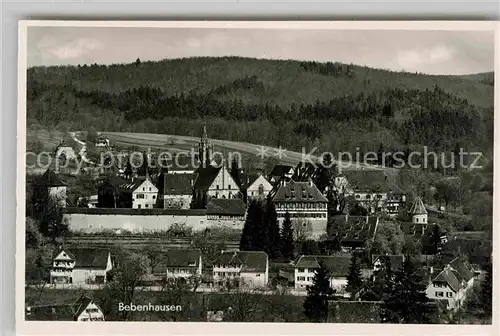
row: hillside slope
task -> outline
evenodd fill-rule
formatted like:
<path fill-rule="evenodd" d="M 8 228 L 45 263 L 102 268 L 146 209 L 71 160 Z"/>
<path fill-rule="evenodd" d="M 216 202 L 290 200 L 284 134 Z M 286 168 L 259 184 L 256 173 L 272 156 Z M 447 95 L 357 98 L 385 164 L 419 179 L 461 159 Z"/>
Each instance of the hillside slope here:
<path fill-rule="evenodd" d="M 272 105 L 288 106 L 293 103 L 313 103 L 317 100 L 325 101 L 346 95 L 355 95 L 361 93 L 380 92 L 391 88 L 424 90 L 431 89 L 436 85 L 443 88 L 448 92 L 461 98 L 465 98 L 471 103 L 487 107 L 493 105 L 493 87 L 480 82 L 473 83 L 460 76 L 436 76 L 411 73 L 395 72 L 358 66 L 333 63 L 339 67 L 328 72 L 323 63 L 316 63 L 320 66 L 310 66 L 309 62 L 268 60 L 233 57 L 216 58 L 206 57 L 166 60 L 155 62 L 143 62 L 139 64 L 95 65 L 76 67 L 38 67 L 29 69 L 29 75 L 46 83 L 61 85 L 70 85 L 78 90 L 89 91 L 94 90 L 112 93 L 118 93 L 142 86 L 153 86 L 165 91 L 168 95 L 191 92 L 208 93 L 221 85 L 230 84 L 241 78 L 255 76 L 263 85 L 262 90 L 255 92 L 240 89 L 226 94 L 227 98 L 235 98 L 242 99 L 244 103 L 268 103 Z"/>
<path fill-rule="evenodd" d="M 202 123 L 207 122 L 211 137 L 222 140 L 243 141 L 259 145 L 282 147 L 299 152 L 316 147 L 321 151 L 360 153 L 371 151 L 402 151 L 406 153 L 426 146 L 439 151 L 457 151 L 460 147 L 490 153 L 493 146 L 493 86 L 483 81 L 460 76 L 436 76 L 393 72 L 346 64 L 291 61 L 278 61 L 230 57 L 217 58 L 192 58 L 107 66 L 101 65 L 82 66 L 38 67 L 29 69 L 27 98 L 28 126 L 35 128 L 57 129 L 62 131 L 85 130 L 92 127 L 101 131 L 170 134 L 189 136 L 199 136 Z"/>

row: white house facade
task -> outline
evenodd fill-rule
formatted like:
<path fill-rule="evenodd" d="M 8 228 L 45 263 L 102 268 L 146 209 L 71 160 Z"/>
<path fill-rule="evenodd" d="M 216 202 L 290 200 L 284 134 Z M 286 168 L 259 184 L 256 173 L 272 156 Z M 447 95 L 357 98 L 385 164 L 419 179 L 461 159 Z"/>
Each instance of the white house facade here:
<path fill-rule="evenodd" d="M 216 286 L 222 287 L 226 285 L 226 283 L 230 282 L 239 286 L 243 286 L 251 288 L 263 288 L 268 285 L 269 273 L 269 266 L 268 257 L 265 252 L 257 251 L 230 251 L 224 252 L 213 262 L 213 281 Z"/>
<path fill-rule="evenodd" d="M 345 293 L 345 289 L 347 285 L 347 276 L 351 260 L 351 256 L 325 256 L 303 255 L 296 260 L 294 267 L 294 273 L 295 289 L 301 291 L 306 290 L 308 286 L 312 285 L 316 269 L 319 268 L 319 262 L 323 261 L 330 273 L 330 287 L 338 293 L 341 294 Z"/>

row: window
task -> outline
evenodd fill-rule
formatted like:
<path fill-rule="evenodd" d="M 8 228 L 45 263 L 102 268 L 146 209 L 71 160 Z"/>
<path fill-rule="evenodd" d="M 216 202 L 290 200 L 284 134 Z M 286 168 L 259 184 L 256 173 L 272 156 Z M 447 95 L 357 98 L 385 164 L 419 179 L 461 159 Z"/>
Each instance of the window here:
<path fill-rule="evenodd" d="M 219 185 L 216 185 L 216 189 L 218 190 L 219 189 Z"/>
<path fill-rule="evenodd" d="M 145 187 L 143 187 L 143 191 L 145 191 Z"/>
<path fill-rule="evenodd" d="M 256 277 L 260 277 L 260 274 L 256 274 Z"/>
<path fill-rule="evenodd" d="M 145 199 L 144 194 L 137 194 L 136 197 L 138 199 L 144 199 L 144 197 Z"/>
<path fill-rule="evenodd" d="M 444 295 L 444 293 L 440 291 L 436 291 L 435 294 L 436 297 L 443 297 Z"/>
<path fill-rule="evenodd" d="M 368 194 L 367 196 L 366 194 L 366 199 L 370 199 L 371 197 L 372 196 Z"/>
<path fill-rule="evenodd" d="M 229 189 L 231 189 L 231 185 L 229 183 L 228 188 Z"/>
<path fill-rule="evenodd" d="M 138 204 L 138 208 L 140 209 L 141 208 L 141 204 Z"/>
<path fill-rule="evenodd" d="M 417 217 L 416 220 L 417 224 L 419 220 L 418 219 Z"/>
<path fill-rule="evenodd" d="M 156 196 L 155 195 L 151 196 L 154 198 L 152 199 L 156 199 Z"/>
<path fill-rule="evenodd" d="M 305 277 L 303 277 L 299 276 L 298 278 L 297 276 L 297 281 L 305 281 Z"/>
<path fill-rule="evenodd" d="M 304 272 L 304 268 L 299 268 L 298 271 L 299 273 L 303 273 Z"/>
<path fill-rule="evenodd" d="M 149 187 L 149 191 L 151 191 L 151 187 Z"/>
<path fill-rule="evenodd" d="M 148 204 L 146 204 L 145 207 L 148 208 Z"/>
<path fill-rule="evenodd" d="M 360 197 L 359 193 L 358 195 L 357 193 L 355 196 L 356 199 L 359 199 Z"/>
<path fill-rule="evenodd" d="M 453 295 L 453 293 L 451 292 L 447 292 L 446 295 L 446 297 L 451 298 Z"/>

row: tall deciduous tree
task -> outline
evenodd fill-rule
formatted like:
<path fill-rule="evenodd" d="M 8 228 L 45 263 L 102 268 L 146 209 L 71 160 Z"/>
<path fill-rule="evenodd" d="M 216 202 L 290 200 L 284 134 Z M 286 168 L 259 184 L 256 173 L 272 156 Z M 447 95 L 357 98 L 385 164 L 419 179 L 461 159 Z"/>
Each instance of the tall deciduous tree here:
<path fill-rule="evenodd" d="M 421 275 L 417 271 L 416 267 L 409 256 L 407 256 L 402 268 L 396 271 L 390 285 L 387 289 L 382 298 L 381 321 L 384 323 L 400 323 L 419 324 L 431 322 L 431 313 L 428 299 L 425 292 L 426 286 Z"/>
<path fill-rule="evenodd" d="M 492 294 L 493 296 L 492 287 L 492 265 L 490 260 L 484 267 L 485 275 L 484 279 L 481 285 L 481 290 L 480 295 L 481 301 L 483 305 L 484 313 L 487 317 L 492 317 Z"/>
<path fill-rule="evenodd" d="M 293 228 L 289 213 L 286 211 L 285 216 L 281 230 L 281 254 L 285 259 L 289 260 L 293 259 L 294 255 Z"/>
<path fill-rule="evenodd" d="M 323 261 L 319 261 L 319 268 L 315 269 L 315 274 L 313 278 L 313 284 L 307 288 L 307 296 L 303 305 L 305 316 L 312 322 L 326 322 L 328 317 L 328 299 L 333 293 L 333 292 L 330 286 L 330 274 Z"/>

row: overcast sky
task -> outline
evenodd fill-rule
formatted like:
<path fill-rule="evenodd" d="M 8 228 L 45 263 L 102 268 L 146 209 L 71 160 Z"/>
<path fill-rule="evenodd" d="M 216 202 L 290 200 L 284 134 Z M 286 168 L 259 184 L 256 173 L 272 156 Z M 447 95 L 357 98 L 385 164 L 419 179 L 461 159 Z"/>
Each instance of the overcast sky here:
<path fill-rule="evenodd" d="M 426 31 L 322 30 L 209 29 L 175 28 L 105 28 L 83 27 L 29 27 L 28 32 L 28 65 L 99 64 L 124 63 L 132 62 L 139 58 L 144 61 L 199 56 L 238 56 L 273 59 L 288 59 L 344 62 L 394 70 L 415 71 L 432 74 L 461 74 L 494 71 L 494 32 Z"/>

